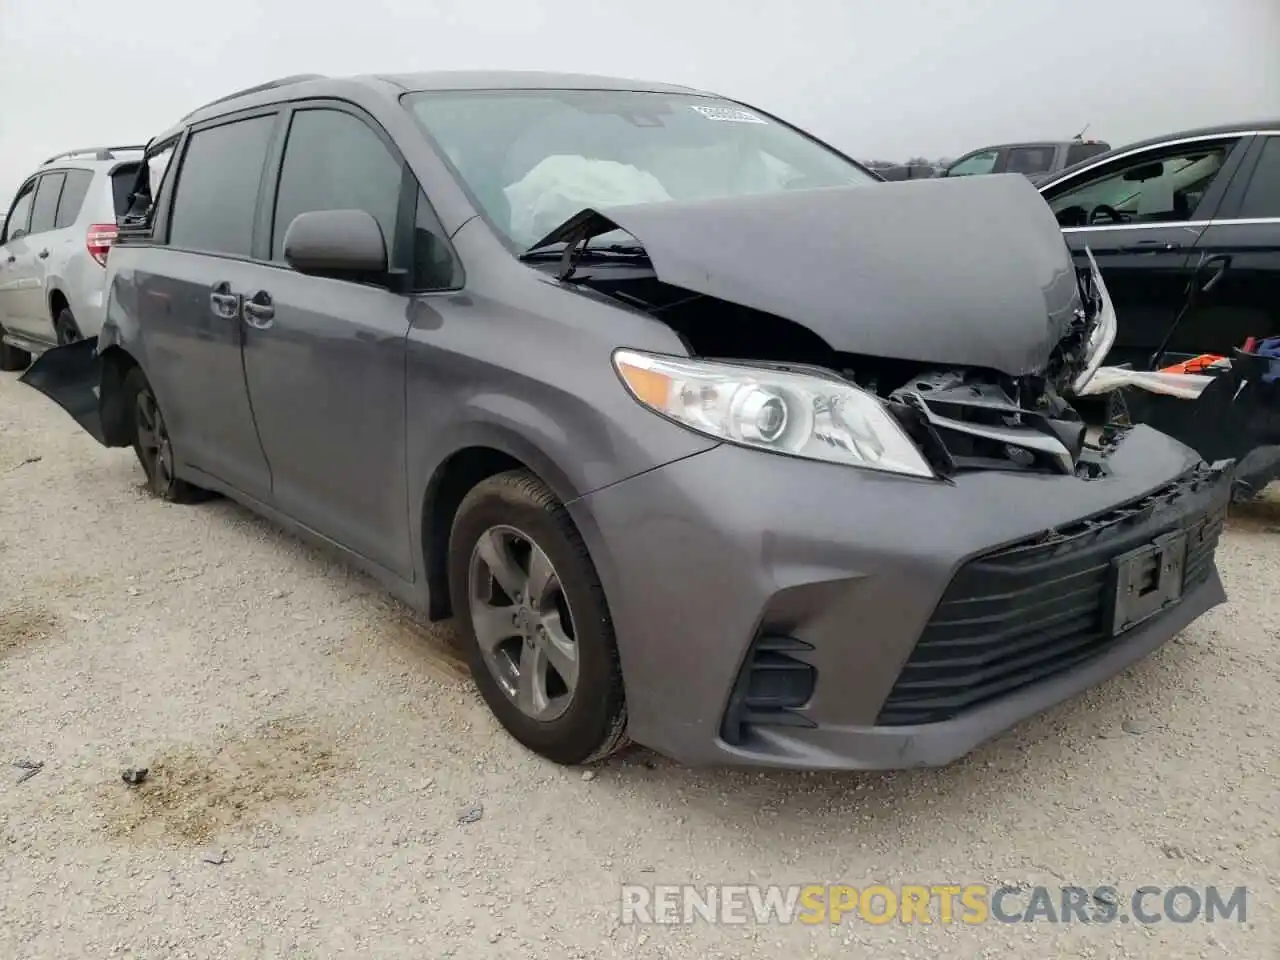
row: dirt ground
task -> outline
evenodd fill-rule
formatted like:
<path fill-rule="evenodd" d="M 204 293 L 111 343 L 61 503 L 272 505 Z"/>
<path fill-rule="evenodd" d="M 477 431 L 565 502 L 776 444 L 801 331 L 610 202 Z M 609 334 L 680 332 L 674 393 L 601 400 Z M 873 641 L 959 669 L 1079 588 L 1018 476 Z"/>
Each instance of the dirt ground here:
<path fill-rule="evenodd" d="M 586 778 L 533 758 L 498 729 L 448 649 L 448 629 L 424 627 L 371 582 L 227 501 L 176 507 L 147 497 L 132 451 L 102 450 L 58 409 L 6 374 L 0 376 L 0 958 L 231 957 L 791 958 L 1224 957 L 1257 960 L 1280 958 L 1280 668 L 1280 501 L 1249 507 L 1233 519 L 1218 556 L 1231 599 L 1155 655 L 1096 691 L 1028 723 L 947 770 L 851 776 L 689 770 L 637 749 Z M 636 926 L 618 922 L 621 883 L 943 884 L 948 883 L 1248 887 L 1245 923 L 894 925 Z M 125 768 L 149 769 L 140 786 L 122 782 Z"/>

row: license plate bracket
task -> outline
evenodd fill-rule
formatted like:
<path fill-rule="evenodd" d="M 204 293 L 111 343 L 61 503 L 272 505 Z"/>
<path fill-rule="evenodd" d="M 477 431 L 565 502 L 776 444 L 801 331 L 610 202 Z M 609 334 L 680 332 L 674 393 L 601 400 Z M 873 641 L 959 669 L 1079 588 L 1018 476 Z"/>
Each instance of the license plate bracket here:
<path fill-rule="evenodd" d="M 1113 636 L 1125 632 L 1181 600 L 1183 589 L 1188 539 L 1188 531 L 1176 531 L 1157 538 L 1153 542 L 1123 554 L 1112 561 L 1111 577 L 1113 598 L 1110 631 Z"/>

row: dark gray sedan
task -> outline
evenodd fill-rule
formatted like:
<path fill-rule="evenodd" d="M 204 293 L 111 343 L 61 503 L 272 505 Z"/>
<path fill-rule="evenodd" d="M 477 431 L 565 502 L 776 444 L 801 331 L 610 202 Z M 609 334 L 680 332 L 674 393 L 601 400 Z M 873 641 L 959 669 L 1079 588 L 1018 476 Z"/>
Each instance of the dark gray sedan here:
<path fill-rule="evenodd" d="M 531 749 L 562 764 L 603 758 L 630 738 L 686 762 L 877 769 L 949 762 L 997 732 L 1118 672 L 1225 598 L 1213 557 L 1227 502 L 1228 464 L 1206 465 L 1179 443 L 1145 427 L 1089 435 L 1071 405 L 1114 340 L 1115 316 L 1096 269 L 1075 268 L 1051 213 L 1022 176 L 885 184 L 837 151 L 754 107 L 684 88 L 589 77 L 528 74 L 429 74 L 345 79 L 294 76 L 207 104 L 152 142 L 108 264 L 109 304 L 99 339 L 49 352 L 26 375 L 108 446 L 133 446 L 155 494 L 177 502 L 218 492 L 338 550 L 431 618 L 456 617 L 478 688 L 506 730 Z"/>

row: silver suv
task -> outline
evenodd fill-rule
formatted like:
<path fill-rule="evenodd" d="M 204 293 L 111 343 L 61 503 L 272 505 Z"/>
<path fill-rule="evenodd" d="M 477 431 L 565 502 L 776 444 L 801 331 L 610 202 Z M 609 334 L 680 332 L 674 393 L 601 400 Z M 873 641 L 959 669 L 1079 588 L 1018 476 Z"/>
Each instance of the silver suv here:
<path fill-rule="evenodd" d="M 52 157 L 21 185 L 0 226 L 0 370 L 21 370 L 30 363 L 31 354 L 98 333 L 102 320 L 106 258 L 116 235 L 116 217 L 126 211 L 143 150 L 142 146 L 79 149 Z"/>

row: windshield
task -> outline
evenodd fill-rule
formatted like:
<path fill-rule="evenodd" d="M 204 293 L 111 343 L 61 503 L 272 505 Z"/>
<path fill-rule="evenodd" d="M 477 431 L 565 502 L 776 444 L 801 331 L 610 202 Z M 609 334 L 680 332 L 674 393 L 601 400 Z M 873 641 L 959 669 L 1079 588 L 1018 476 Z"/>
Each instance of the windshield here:
<path fill-rule="evenodd" d="M 793 189 L 874 184 L 881 182 L 845 158 L 788 126 L 729 101 L 695 95 L 625 91 L 504 91 L 423 92 L 405 97 L 406 104 L 449 161 L 489 222 L 519 249 L 525 249 L 584 208 L 676 200 L 695 200 Z"/>

